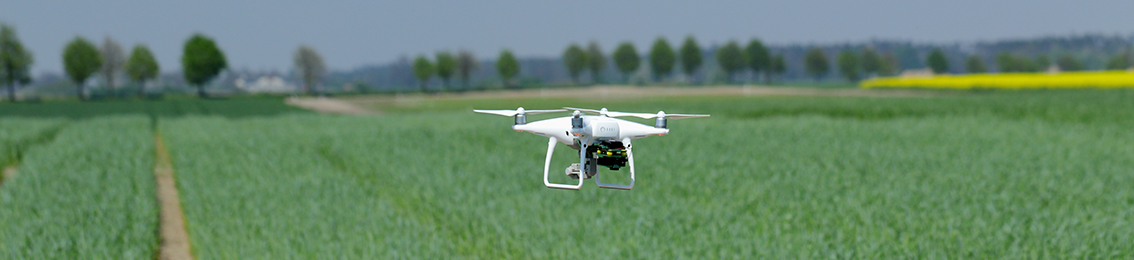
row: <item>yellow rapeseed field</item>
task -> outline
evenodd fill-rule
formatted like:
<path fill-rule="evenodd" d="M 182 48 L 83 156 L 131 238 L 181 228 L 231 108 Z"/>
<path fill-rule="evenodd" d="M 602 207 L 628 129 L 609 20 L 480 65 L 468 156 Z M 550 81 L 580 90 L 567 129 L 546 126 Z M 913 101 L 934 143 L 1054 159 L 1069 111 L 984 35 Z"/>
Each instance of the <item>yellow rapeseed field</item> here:
<path fill-rule="evenodd" d="M 957 89 L 987 88 L 1006 89 L 1067 88 L 1127 88 L 1134 87 L 1134 72 L 1128 71 L 1090 71 L 1086 72 L 1044 73 L 1011 73 L 989 74 L 941 75 L 918 77 L 882 77 L 866 80 L 860 83 L 860 87 L 865 88 L 924 88 Z"/>

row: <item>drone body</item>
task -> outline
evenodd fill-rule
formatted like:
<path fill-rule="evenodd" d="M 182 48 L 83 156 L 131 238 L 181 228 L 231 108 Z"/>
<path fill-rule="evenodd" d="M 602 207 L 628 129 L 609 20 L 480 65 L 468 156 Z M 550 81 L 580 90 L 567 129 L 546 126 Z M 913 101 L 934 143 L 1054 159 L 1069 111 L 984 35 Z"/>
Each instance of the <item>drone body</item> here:
<path fill-rule="evenodd" d="M 526 123 L 526 115 L 542 113 L 568 111 L 566 110 L 525 110 L 521 107 L 516 110 L 474 110 L 474 112 L 511 116 L 516 119 L 512 129 L 519 132 L 527 132 L 549 138 L 548 149 L 544 170 L 544 185 L 551 188 L 579 190 L 585 179 L 594 177 L 597 187 L 629 190 L 634 186 L 635 174 L 631 140 L 652 136 L 663 136 L 669 133 L 667 119 L 706 117 L 710 115 L 700 115 L 666 114 L 660 111 L 656 114 L 615 112 L 604 109 L 597 110 L 574 108 L 564 108 L 574 110 L 572 116 L 548 119 L 530 123 Z M 557 143 L 562 143 L 579 151 L 580 162 L 566 168 L 565 173 L 572 178 L 579 180 L 577 184 L 558 184 L 549 182 L 549 174 L 552 155 Z M 628 166 L 630 171 L 630 183 L 625 185 L 602 183 L 598 177 L 599 166 L 615 171 Z M 613 117 L 630 116 L 645 118 L 656 118 L 654 127 Z M 596 116 L 582 115 L 581 111 L 596 114 Z"/>

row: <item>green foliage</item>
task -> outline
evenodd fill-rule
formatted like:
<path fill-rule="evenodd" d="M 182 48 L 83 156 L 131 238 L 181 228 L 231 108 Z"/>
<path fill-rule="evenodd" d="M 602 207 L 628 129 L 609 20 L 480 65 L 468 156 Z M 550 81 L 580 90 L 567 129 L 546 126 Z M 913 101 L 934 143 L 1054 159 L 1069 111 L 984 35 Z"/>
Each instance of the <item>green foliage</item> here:
<path fill-rule="evenodd" d="M 415 59 L 412 66 L 413 72 L 415 77 L 419 83 L 422 92 L 428 92 L 427 86 L 431 77 L 434 73 L 434 68 L 433 64 L 429 61 L 427 57 L 423 55 L 418 55 Z"/>
<path fill-rule="evenodd" d="M 979 55 L 974 54 L 965 59 L 965 68 L 968 73 L 985 73 L 987 70 L 984 62 Z"/>
<path fill-rule="evenodd" d="M 45 101 L 41 103 L 19 103 L 0 106 L 0 118 L 9 117 L 62 118 L 80 120 L 85 120 L 111 116 L 149 116 L 174 118 L 194 115 L 198 115 L 236 119 L 251 117 L 276 116 L 283 114 L 304 113 L 308 111 L 284 104 L 283 97 L 261 96 L 245 96 L 223 99 L 194 99 L 178 97 L 142 101 L 138 100 L 122 100 L 99 102 Z"/>
<path fill-rule="evenodd" d="M 617 68 L 623 75 L 623 80 L 628 81 L 629 79 L 629 74 L 637 70 L 640 64 L 640 58 L 637 51 L 631 42 L 623 42 L 618 46 L 613 54 L 614 61 Z"/>
<path fill-rule="evenodd" d="M 1131 67 L 1130 60 L 1130 56 L 1128 52 L 1122 52 L 1108 59 L 1104 67 L 1108 70 L 1125 70 Z"/>
<path fill-rule="evenodd" d="M 63 59 L 65 70 L 69 77 L 77 85 L 77 94 L 80 99 L 85 99 L 84 92 L 86 79 L 101 68 L 102 59 L 100 54 L 94 44 L 81 37 L 77 36 L 66 46 L 63 52 Z"/>
<path fill-rule="evenodd" d="M 818 80 L 828 73 L 830 64 L 826 55 L 823 50 L 812 46 L 805 54 L 804 61 L 805 69 L 806 73 Z"/>
<path fill-rule="evenodd" d="M 30 150 L 24 157 L 16 177 L 5 181 L 0 189 L 0 259 L 149 259 L 154 257 L 158 242 L 158 215 L 153 168 L 154 146 L 150 119 L 144 116 L 112 117 L 77 122 L 62 129 L 54 139 Z"/>
<path fill-rule="evenodd" d="M 520 72 L 520 65 L 518 61 L 510 50 L 505 49 L 501 51 L 496 63 L 497 70 L 506 88 L 519 88 L 520 86 L 516 85 L 513 80 Z"/>
<path fill-rule="evenodd" d="M 725 74 L 728 81 L 733 81 L 735 73 L 742 71 L 747 64 L 747 56 L 736 41 L 731 40 L 716 51 L 716 58 L 721 69 Z"/>
<path fill-rule="evenodd" d="M 445 51 L 441 51 L 436 54 L 436 73 L 441 80 L 445 88 L 449 88 L 450 86 L 449 82 L 455 70 L 457 65 L 457 61 L 455 57 L 452 53 Z"/>
<path fill-rule="evenodd" d="M 295 68 L 303 83 L 304 88 L 309 95 L 317 95 L 320 80 L 327 71 L 327 69 L 322 57 L 314 48 L 306 45 L 301 45 L 293 55 Z"/>
<path fill-rule="evenodd" d="M 869 48 L 864 48 L 861 52 L 861 63 L 862 73 L 868 77 L 880 75 L 882 71 L 885 61 L 873 48 Z"/>
<path fill-rule="evenodd" d="M 785 73 L 787 69 L 787 67 L 785 59 L 783 55 L 781 54 L 776 54 L 772 60 L 772 64 L 771 69 L 773 74 L 777 75 L 781 75 Z"/>
<path fill-rule="evenodd" d="M 590 70 L 591 75 L 593 83 L 602 83 L 602 71 L 605 67 L 607 62 L 602 50 L 598 43 L 592 40 L 588 45 L 586 54 L 587 60 L 587 66 Z"/>
<path fill-rule="evenodd" d="M 927 60 L 927 64 L 934 74 L 941 74 L 948 73 L 949 69 L 948 61 L 943 51 L 939 48 L 934 48 L 928 55 L 926 59 Z"/>
<path fill-rule="evenodd" d="M 658 37 L 654 42 L 651 48 L 649 60 L 651 72 L 655 79 L 655 81 L 659 81 L 671 74 L 676 64 L 676 55 L 673 49 L 668 42 L 662 37 Z"/>
<path fill-rule="evenodd" d="M 1038 71 L 1047 70 L 1051 65 L 1051 59 L 1046 55 L 1041 54 L 1036 57 L 1035 58 L 1035 69 L 1032 71 Z"/>
<path fill-rule="evenodd" d="M 692 80 L 696 72 L 702 64 L 703 60 L 702 55 L 703 55 L 702 50 L 692 35 L 688 35 L 685 39 L 680 49 L 680 56 L 683 72 Z"/>
<path fill-rule="evenodd" d="M 17 36 L 14 28 L 6 24 L 0 24 L 0 83 L 7 87 L 10 101 L 15 101 L 15 84 L 27 84 L 31 82 L 30 67 L 34 62 L 32 53 L 24 48 Z"/>
<path fill-rule="evenodd" d="M 182 72 L 187 82 L 192 85 L 197 86 L 199 97 L 205 97 L 204 85 L 210 81 L 228 66 L 225 56 L 212 39 L 202 34 L 197 33 L 191 36 L 185 43 L 181 61 L 182 65 Z"/>
<path fill-rule="evenodd" d="M 563 59 L 569 75 L 574 84 L 579 84 L 578 78 L 581 73 L 585 70 L 588 64 L 588 59 L 586 51 L 576 44 L 571 44 L 564 52 Z"/>
<path fill-rule="evenodd" d="M 1035 72 L 1041 70 L 1041 68 L 1030 60 L 1026 58 L 1017 56 L 1007 52 L 999 52 L 995 58 L 1000 72 L 1010 73 L 1013 72 Z"/>
<path fill-rule="evenodd" d="M 125 65 L 125 71 L 129 78 L 138 85 L 138 96 L 144 96 L 144 86 L 145 82 L 156 78 L 160 71 L 160 67 L 152 53 L 147 46 L 139 44 L 134 47 Z"/>
<path fill-rule="evenodd" d="M 882 76 L 889 76 L 896 75 L 900 67 L 899 59 L 891 52 L 886 52 L 880 60 L 881 62 L 878 74 Z"/>
<path fill-rule="evenodd" d="M 837 60 L 839 67 L 839 71 L 841 75 L 849 81 L 853 82 L 857 82 L 860 78 L 860 64 L 858 59 L 854 52 L 850 50 L 844 50 L 837 56 Z"/>
<path fill-rule="evenodd" d="M 1085 69 L 1084 65 L 1081 61 L 1070 54 L 1065 54 L 1058 57 L 1056 61 L 1057 66 L 1059 66 L 1060 70 L 1065 71 L 1080 71 Z"/>
<path fill-rule="evenodd" d="M 469 81 L 472 71 L 478 69 L 479 63 L 472 53 L 472 51 L 462 50 L 458 52 L 457 63 L 457 67 L 458 75 L 463 84 L 464 89 L 470 89 Z"/>
<path fill-rule="evenodd" d="M 765 82 L 769 82 L 768 74 L 770 73 L 771 61 L 770 52 L 759 39 L 753 38 L 748 44 L 745 49 L 746 56 L 748 61 L 748 65 L 753 71 L 753 72 L 758 74 L 763 73 L 763 77 L 765 78 Z"/>

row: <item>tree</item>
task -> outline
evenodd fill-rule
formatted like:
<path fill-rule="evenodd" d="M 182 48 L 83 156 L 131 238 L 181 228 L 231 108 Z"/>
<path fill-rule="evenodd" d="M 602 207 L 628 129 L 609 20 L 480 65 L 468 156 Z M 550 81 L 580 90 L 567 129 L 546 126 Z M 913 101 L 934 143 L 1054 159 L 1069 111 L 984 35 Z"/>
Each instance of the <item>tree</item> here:
<path fill-rule="evenodd" d="M 849 81 L 853 82 L 857 82 L 859 78 L 860 65 L 857 57 L 852 51 L 848 50 L 844 50 L 837 56 L 837 60 L 839 67 L 839 72 Z"/>
<path fill-rule="evenodd" d="M 866 78 L 879 75 L 882 69 L 884 61 L 880 55 L 872 48 L 864 48 L 861 52 L 860 59 L 862 72 Z"/>
<path fill-rule="evenodd" d="M 674 67 L 676 63 L 676 56 L 673 49 L 663 37 L 658 37 L 652 45 L 650 53 L 650 60 L 651 71 L 656 81 L 658 81 L 672 73 Z"/>
<path fill-rule="evenodd" d="M 519 86 L 513 84 L 513 79 L 520 73 L 520 65 L 518 60 L 514 56 L 510 50 L 504 49 L 500 54 L 496 64 L 498 72 L 501 77 L 506 88 L 509 87 L 519 88 Z"/>
<path fill-rule="evenodd" d="M 588 68 L 590 69 L 592 80 L 592 82 L 597 84 L 602 82 L 602 71 L 605 67 L 607 61 L 598 43 L 592 40 L 588 45 L 586 54 L 588 63 Z"/>
<path fill-rule="evenodd" d="M 31 79 L 30 74 L 30 66 L 34 61 L 31 52 L 25 49 L 16 35 L 15 29 L 6 24 L 0 24 L 0 81 L 7 87 L 10 101 L 15 102 L 15 86 L 17 83 L 22 85 L 30 83 Z"/>
<path fill-rule="evenodd" d="M 748 66 L 752 69 L 754 73 L 762 75 L 766 83 L 770 82 L 769 77 L 771 63 L 771 59 L 769 51 L 760 40 L 753 38 L 748 44 L 745 49 L 748 60 Z"/>
<path fill-rule="evenodd" d="M 588 64 L 586 52 L 581 47 L 576 44 L 571 44 L 564 52 L 563 59 L 569 75 L 574 84 L 578 84 L 578 78 L 581 72 L 585 70 Z"/>
<path fill-rule="evenodd" d="M 1079 71 L 1085 69 L 1084 64 L 1079 60 L 1070 54 L 1064 54 L 1056 59 L 1056 63 L 1062 71 Z"/>
<path fill-rule="evenodd" d="M 1001 52 L 996 55 L 995 59 L 999 68 L 999 71 L 1003 73 L 1020 72 L 1034 72 L 1040 70 L 1039 66 L 1038 66 L 1029 59 L 1020 57 L 1007 52 Z M 1044 62 L 1042 59 L 1038 62 Z"/>
<path fill-rule="evenodd" d="M 207 96 L 204 90 L 204 85 L 210 81 L 227 67 L 227 62 L 223 53 L 217 46 L 214 40 L 202 34 L 197 33 L 193 35 L 186 41 L 181 61 L 183 70 L 184 77 L 189 84 L 197 86 L 198 90 L 198 96 L 202 98 Z"/>
<path fill-rule="evenodd" d="M 107 36 L 104 40 L 103 46 L 101 47 L 100 52 L 103 59 L 102 61 L 101 72 L 102 76 L 105 81 L 108 90 L 113 94 L 117 84 L 115 79 L 121 71 L 126 61 L 124 52 L 120 44 L 113 40 L 111 37 Z"/>
<path fill-rule="evenodd" d="M 1127 52 L 1123 52 L 1116 55 L 1108 59 L 1105 66 L 1107 70 L 1124 70 L 1129 69 L 1130 65 Z"/>
<path fill-rule="evenodd" d="M 624 82 L 629 80 L 629 74 L 638 69 L 640 62 L 640 58 L 633 44 L 629 42 L 623 42 L 618 46 L 613 54 L 614 61 L 617 68 L 623 75 Z"/>
<path fill-rule="evenodd" d="M 771 70 L 774 75 L 782 75 L 786 72 L 787 68 L 784 56 L 781 54 L 777 54 L 772 58 L 771 65 Z"/>
<path fill-rule="evenodd" d="M 1051 65 L 1051 59 L 1046 55 L 1041 55 L 1043 54 L 1039 55 L 1035 58 L 1035 66 L 1034 70 L 1036 71 L 1040 71 L 1048 69 Z"/>
<path fill-rule="evenodd" d="M 965 65 L 966 71 L 970 73 L 985 73 L 987 70 L 984 62 L 979 55 L 974 54 L 966 58 Z"/>
<path fill-rule="evenodd" d="M 697 71 L 702 64 L 702 50 L 695 40 L 692 35 L 686 37 L 680 49 L 680 56 L 683 72 L 692 80 L 696 71 Z"/>
<path fill-rule="evenodd" d="M 944 53 L 941 49 L 935 48 L 928 54 L 927 59 L 927 64 L 934 74 L 940 74 L 948 72 L 948 62 Z"/>
<path fill-rule="evenodd" d="M 85 99 L 84 90 L 86 79 L 99 70 L 102 64 L 102 59 L 98 50 L 91 42 L 81 37 L 76 37 L 64 48 L 63 59 L 65 70 L 69 77 L 77 86 L 77 94 L 80 100 Z"/>
<path fill-rule="evenodd" d="M 125 65 L 125 71 L 129 78 L 137 84 L 138 88 L 138 97 L 145 96 L 144 89 L 145 82 L 156 78 L 160 70 L 159 66 L 149 48 L 144 45 L 136 45 L 133 49 L 131 54 Z"/>
<path fill-rule="evenodd" d="M 999 72 L 1004 73 L 1014 72 L 1018 72 L 1019 65 L 1018 67 L 1016 60 L 1010 53 L 1001 51 L 994 58 L 997 64 Z"/>
<path fill-rule="evenodd" d="M 300 77 L 303 82 L 305 92 L 312 96 L 318 93 L 317 87 L 320 80 L 327 70 L 322 57 L 312 47 L 305 45 L 300 45 L 293 56 L 295 68 Z"/>
<path fill-rule="evenodd" d="M 747 58 L 744 52 L 736 41 L 730 41 L 716 51 L 716 58 L 720 67 L 725 74 L 727 79 L 731 82 L 733 80 L 735 73 L 744 69 L 747 63 Z"/>
<path fill-rule="evenodd" d="M 879 71 L 878 73 L 881 75 L 890 76 L 896 74 L 899 68 L 899 62 L 897 56 L 892 52 L 887 52 L 882 55 Z"/>
<path fill-rule="evenodd" d="M 828 73 L 829 67 L 829 62 L 825 53 L 820 49 L 816 47 L 813 47 L 807 51 L 804 58 L 805 71 L 817 80 L 818 80 Z"/>
<path fill-rule="evenodd" d="M 472 71 L 476 70 L 479 65 L 476 59 L 473 54 L 469 51 L 465 50 L 458 51 L 457 64 L 458 76 L 462 82 L 464 89 L 469 89 L 469 82 Z"/>
<path fill-rule="evenodd" d="M 435 68 L 437 76 L 442 80 L 443 87 L 447 89 L 450 88 L 450 80 L 456 68 L 456 58 L 450 52 L 442 51 L 437 53 L 435 57 L 436 61 Z"/>
<path fill-rule="evenodd" d="M 421 88 L 422 92 L 428 92 L 427 86 L 429 80 L 432 76 L 434 72 L 434 68 L 433 64 L 429 61 L 427 57 L 423 55 L 419 55 L 415 60 L 412 66 L 412 68 L 415 77 L 419 83 Z"/>

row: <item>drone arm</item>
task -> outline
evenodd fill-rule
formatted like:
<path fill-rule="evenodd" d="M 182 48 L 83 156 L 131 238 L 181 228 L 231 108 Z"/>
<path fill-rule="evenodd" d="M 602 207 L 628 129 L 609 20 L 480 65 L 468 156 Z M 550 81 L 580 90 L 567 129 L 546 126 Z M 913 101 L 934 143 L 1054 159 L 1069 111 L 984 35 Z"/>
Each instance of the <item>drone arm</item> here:
<path fill-rule="evenodd" d="M 544 185 L 550 188 L 562 189 L 579 190 L 583 184 L 584 178 L 579 178 L 579 181 L 577 185 L 557 184 L 550 182 L 549 177 L 549 173 L 551 161 L 555 146 L 558 141 L 555 137 L 551 137 L 549 140 L 547 153 L 545 161 L 544 176 Z"/>
<path fill-rule="evenodd" d="M 633 188 L 635 180 L 635 174 L 634 159 L 632 150 L 631 139 L 629 138 L 625 138 L 621 141 L 626 148 L 628 162 L 630 170 L 630 177 L 631 181 L 629 185 L 611 184 L 603 183 L 600 181 L 601 175 L 600 173 L 595 176 L 595 181 L 596 185 L 602 188 L 629 190 Z"/>

